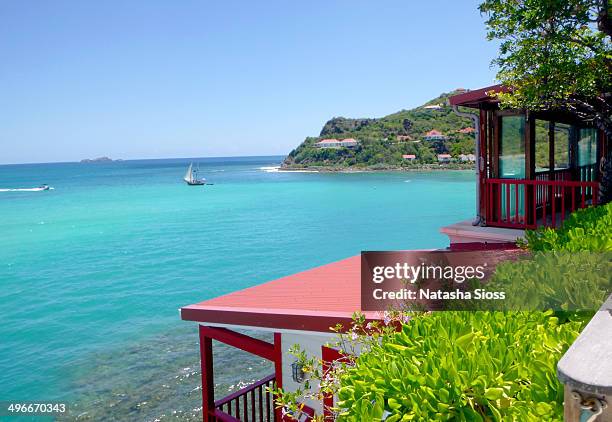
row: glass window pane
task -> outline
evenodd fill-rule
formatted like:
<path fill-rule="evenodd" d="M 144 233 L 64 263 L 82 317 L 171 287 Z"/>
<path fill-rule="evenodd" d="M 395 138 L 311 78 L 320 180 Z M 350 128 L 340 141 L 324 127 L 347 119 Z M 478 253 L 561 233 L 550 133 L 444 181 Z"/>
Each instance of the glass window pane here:
<path fill-rule="evenodd" d="M 523 179 L 525 176 L 525 144 L 524 140 L 525 126 L 525 121 L 524 116 L 503 116 L 501 121 L 499 171 L 501 178 Z"/>
<path fill-rule="evenodd" d="M 594 128 L 581 128 L 578 134 L 577 161 L 580 181 L 591 181 L 596 180 L 597 146 L 597 130 Z"/>
<path fill-rule="evenodd" d="M 550 170 L 549 131 L 550 123 L 547 121 L 536 119 L 535 126 L 535 172 L 544 172 Z"/>
<path fill-rule="evenodd" d="M 525 118 L 522 116 L 503 116 L 501 120 L 501 127 L 499 151 L 500 155 L 499 160 L 499 168 L 500 178 L 519 179 L 525 179 Z M 518 222 L 524 220 L 524 186 L 518 185 L 503 184 L 499 192 L 502 218 L 512 221 Z"/>
<path fill-rule="evenodd" d="M 565 169 L 570 168 L 569 152 L 570 150 L 570 138 L 571 126 L 563 123 L 555 123 L 554 130 L 554 163 L 555 169 Z"/>
<path fill-rule="evenodd" d="M 597 146 L 597 130 L 594 128 L 581 128 L 579 132 L 579 136 L 577 152 L 578 157 L 578 165 L 581 166 L 595 164 L 597 160 L 596 152 Z"/>

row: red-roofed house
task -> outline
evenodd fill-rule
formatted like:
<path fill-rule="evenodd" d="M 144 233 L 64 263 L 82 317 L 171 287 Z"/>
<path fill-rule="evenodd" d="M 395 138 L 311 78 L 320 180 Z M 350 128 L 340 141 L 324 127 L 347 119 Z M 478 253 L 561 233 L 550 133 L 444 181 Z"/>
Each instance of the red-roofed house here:
<path fill-rule="evenodd" d="M 314 145 L 319 148 L 327 148 L 354 147 L 359 145 L 359 141 L 355 139 L 351 138 L 350 138 L 340 140 L 336 139 L 324 139 L 317 142 Z"/>
<path fill-rule="evenodd" d="M 448 163 L 451 161 L 452 157 L 450 154 L 438 154 L 437 156 L 438 162 L 443 163 Z"/>
<path fill-rule="evenodd" d="M 458 130 L 459 133 L 466 134 L 471 134 L 475 132 L 475 128 L 471 127 L 468 127 Z"/>
<path fill-rule="evenodd" d="M 444 135 L 440 132 L 434 129 L 426 133 L 423 139 L 427 141 L 444 140 L 448 139 L 448 137 Z"/>
<path fill-rule="evenodd" d="M 588 121 L 554 110 L 501 110 L 496 93 L 509 91 L 504 86 L 496 85 L 454 95 L 449 98 L 449 103 L 453 108 L 462 107 L 471 108 L 474 127 L 479 129 L 475 147 L 475 156 L 477 177 L 476 190 L 477 207 L 475 221 L 463 221 L 441 229 L 449 237 L 451 244 L 506 241 L 523 236 L 524 230 L 544 226 L 557 227 L 569 214 L 577 209 L 597 204 L 601 175 L 599 166 L 606 153 L 607 144 L 605 133 Z"/>
<path fill-rule="evenodd" d="M 359 146 L 359 141 L 355 139 L 351 138 L 346 138 L 348 139 L 344 139 L 340 140 L 340 146 L 345 147 L 356 147 L 358 144 Z"/>
<path fill-rule="evenodd" d="M 416 155 L 414 154 L 405 154 L 401 157 L 405 160 L 409 160 L 411 161 L 416 160 Z"/>
<path fill-rule="evenodd" d="M 316 147 L 321 148 L 338 148 L 340 145 L 340 141 L 337 139 L 322 139 L 314 144 Z"/>

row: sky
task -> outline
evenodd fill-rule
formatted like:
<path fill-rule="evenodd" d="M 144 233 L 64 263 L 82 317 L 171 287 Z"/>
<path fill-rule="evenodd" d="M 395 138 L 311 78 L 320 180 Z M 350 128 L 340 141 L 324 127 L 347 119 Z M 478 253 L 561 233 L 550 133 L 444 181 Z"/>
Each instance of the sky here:
<path fill-rule="evenodd" d="M 477 10 L 478 1 L 464 0 L 417 1 L 413 0 L 319 0 L 285 1 L 133 0 L 128 1 L 0 0 L 0 163 L 58 162 L 105 156 L 124 159 L 260 155 L 286 155 L 307 136 L 317 136 L 325 122 L 333 117 L 380 117 L 400 110 L 416 107 L 440 94 L 459 87 L 474 89 L 495 83 L 495 70 L 489 65 L 497 52 L 497 44 L 486 41 L 484 19 Z"/>

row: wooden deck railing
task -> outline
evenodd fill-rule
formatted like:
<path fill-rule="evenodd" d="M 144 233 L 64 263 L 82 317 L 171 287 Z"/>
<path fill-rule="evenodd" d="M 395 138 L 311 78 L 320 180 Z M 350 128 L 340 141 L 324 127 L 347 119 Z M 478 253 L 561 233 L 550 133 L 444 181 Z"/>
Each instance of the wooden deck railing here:
<path fill-rule="evenodd" d="M 534 180 L 510 179 L 486 179 L 484 184 L 485 204 L 485 214 L 487 226 L 523 229 L 541 226 L 556 227 L 572 212 L 578 209 L 597 204 L 599 183 L 591 181 L 573 181 L 562 178 L 555 180 L 545 180 L 548 178 L 541 178 Z"/>
<path fill-rule="evenodd" d="M 564 422 L 580 422 L 584 421 L 607 422 L 612 421 L 612 335 L 612 295 L 611 295 L 559 361 L 557 367 L 557 374 L 559 379 L 565 386 L 564 415 Z"/>
<path fill-rule="evenodd" d="M 228 422 L 271 422 L 275 420 L 275 414 L 272 394 L 269 390 L 274 387 L 275 378 L 274 373 L 215 402 L 215 409 L 213 415 L 217 421 Z"/>

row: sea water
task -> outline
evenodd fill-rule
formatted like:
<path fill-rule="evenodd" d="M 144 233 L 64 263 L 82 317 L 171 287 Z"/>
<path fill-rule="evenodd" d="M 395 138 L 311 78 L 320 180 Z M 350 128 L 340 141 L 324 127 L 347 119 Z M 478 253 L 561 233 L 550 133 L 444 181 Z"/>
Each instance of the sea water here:
<path fill-rule="evenodd" d="M 383 250 L 445 247 L 448 242 L 438 228 L 473 216 L 475 188 L 473 172 L 450 171 L 389 173 L 292 173 L 275 171 L 282 157 L 144 160 L 103 163 L 0 165 L 0 400 L 66 401 L 71 409 L 66 420 L 198 420 L 200 412 L 200 389 L 197 327 L 194 323 L 181 321 L 177 308 L 370 250 Z M 269 363 L 215 343 L 217 396 L 222 396 L 273 371 Z M 201 173 L 213 186 L 188 186 L 181 180 L 190 161 L 199 162 Z M 55 189 L 46 191 L 13 191 L 38 187 L 44 183 Z"/>

